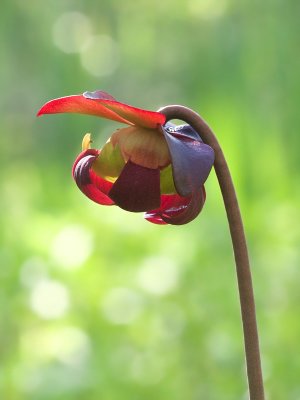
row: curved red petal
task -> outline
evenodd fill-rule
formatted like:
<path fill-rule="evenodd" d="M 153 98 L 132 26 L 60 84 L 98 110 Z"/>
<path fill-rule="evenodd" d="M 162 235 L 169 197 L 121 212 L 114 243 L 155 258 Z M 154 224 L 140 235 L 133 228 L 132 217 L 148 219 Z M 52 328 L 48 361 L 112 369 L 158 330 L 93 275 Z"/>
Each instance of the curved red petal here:
<path fill-rule="evenodd" d="M 164 114 L 157 112 L 150 111 L 134 107 L 117 101 L 107 97 L 107 93 L 100 91 L 96 91 L 94 92 L 86 92 L 82 95 L 87 99 L 92 100 L 96 103 L 102 105 L 108 109 L 114 112 L 121 117 L 125 119 L 131 123 L 143 127 L 153 129 L 157 128 L 158 125 L 164 125 L 166 118 Z"/>
<path fill-rule="evenodd" d="M 90 100 L 82 95 L 73 95 L 54 99 L 44 104 L 38 112 L 36 116 L 40 116 L 44 114 L 67 113 L 75 113 L 92 115 L 108 119 L 127 124 L 131 125 L 133 123 L 127 120 L 117 113 L 98 102 Z"/>
<path fill-rule="evenodd" d="M 122 171 L 109 193 L 110 198 L 112 198 L 119 207 L 125 210 L 133 212 L 141 212 L 153 209 L 154 208 L 159 207 L 160 201 L 160 173 L 159 169 L 152 169 L 140 166 L 128 160 Z"/>
<path fill-rule="evenodd" d="M 75 161 L 72 170 L 72 174 L 75 181 L 80 190 L 89 198 L 95 202 L 102 205 L 113 205 L 114 201 L 108 196 L 108 194 L 112 187 L 113 183 L 107 181 L 95 174 L 95 173 L 91 168 L 92 163 L 99 154 L 99 151 L 94 149 L 88 149 L 80 154 Z"/>
<path fill-rule="evenodd" d="M 157 224 L 164 224 L 181 225 L 190 222 L 198 216 L 204 205 L 206 196 L 205 189 L 203 185 L 199 190 L 192 194 L 192 196 L 186 197 L 179 196 L 178 194 L 166 195 L 161 195 L 161 204 L 160 208 L 145 213 L 144 217 L 150 222 Z"/>

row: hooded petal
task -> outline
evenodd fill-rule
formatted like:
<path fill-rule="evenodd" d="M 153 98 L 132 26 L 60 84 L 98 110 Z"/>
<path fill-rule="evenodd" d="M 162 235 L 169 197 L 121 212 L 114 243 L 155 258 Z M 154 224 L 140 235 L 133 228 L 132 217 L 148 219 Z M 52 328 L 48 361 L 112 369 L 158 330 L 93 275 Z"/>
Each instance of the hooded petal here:
<path fill-rule="evenodd" d="M 152 169 L 140 166 L 130 161 L 128 161 L 122 171 L 109 193 L 109 197 L 114 200 L 119 207 L 128 211 L 135 212 L 141 212 L 157 208 L 160 204 L 160 183 L 159 179 L 160 173 L 159 169 Z"/>
<path fill-rule="evenodd" d="M 200 188 L 205 182 L 214 163 L 214 152 L 212 148 L 201 141 L 201 139 L 194 139 L 195 131 L 190 133 L 185 129 L 183 132 L 168 125 L 164 127 L 160 127 L 164 135 L 168 145 L 172 162 L 174 182 L 178 194 L 184 197 L 190 196 Z"/>
<path fill-rule="evenodd" d="M 93 163 L 98 156 L 100 152 L 94 149 L 88 149 L 80 154 L 75 161 L 72 171 L 73 177 L 77 185 L 82 192 L 89 198 L 95 202 L 99 204 L 106 205 L 113 205 L 114 201 L 107 196 L 113 184 L 105 180 L 99 176 L 93 171 L 91 167 Z"/>
<path fill-rule="evenodd" d="M 161 196 L 161 204 L 159 208 L 145 213 L 144 217 L 150 222 L 157 224 L 164 224 L 181 225 L 190 222 L 198 216 L 204 205 L 206 196 L 204 185 L 201 188 L 193 193 L 192 196 L 186 197 L 179 196 L 178 194 L 164 195 Z"/>
<path fill-rule="evenodd" d="M 137 126 L 132 126 L 128 127 L 122 128 L 113 133 L 110 139 L 113 146 L 119 146 L 124 160 L 126 161 L 130 160 L 134 163 L 147 168 L 153 169 L 162 168 L 170 164 L 170 153 L 165 139 L 161 132 L 157 129 L 148 129 Z"/>
<path fill-rule="evenodd" d="M 107 93 L 100 91 L 96 91 L 94 92 L 86 92 L 82 95 L 87 99 L 92 100 L 96 103 L 101 105 L 114 112 L 119 116 L 123 118 L 133 125 L 137 125 L 146 128 L 155 128 L 159 125 L 164 125 L 166 118 L 162 113 L 145 110 L 128 105 L 117 101 L 110 97 L 109 99 Z"/>

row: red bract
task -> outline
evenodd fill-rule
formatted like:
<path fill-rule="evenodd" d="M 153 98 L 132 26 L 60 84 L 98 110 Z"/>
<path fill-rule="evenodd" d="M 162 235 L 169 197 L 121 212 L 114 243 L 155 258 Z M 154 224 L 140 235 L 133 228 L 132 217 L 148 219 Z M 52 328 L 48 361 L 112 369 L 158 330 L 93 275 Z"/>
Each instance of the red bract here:
<path fill-rule="evenodd" d="M 195 131 L 188 125 L 175 126 L 169 123 L 165 123 L 166 119 L 162 113 L 144 110 L 121 103 L 105 92 L 95 91 L 73 96 L 64 97 L 52 100 L 47 103 L 39 110 L 38 115 L 57 113 L 79 113 L 93 115 L 127 124 L 129 127 L 116 130 L 101 150 L 90 149 L 90 137 L 86 136 L 83 142 L 83 150 L 76 159 L 73 168 L 73 176 L 77 185 L 86 196 L 97 203 L 104 205 L 116 205 L 128 211 L 137 212 L 144 211 L 146 220 L 158 224 L 168 224 L 181 225 L 191 221 L 200 213 L 205 201 L 204 183 L 208 176 L 214 161 L 214 153 L 212 148 L 204 143 Z"/>

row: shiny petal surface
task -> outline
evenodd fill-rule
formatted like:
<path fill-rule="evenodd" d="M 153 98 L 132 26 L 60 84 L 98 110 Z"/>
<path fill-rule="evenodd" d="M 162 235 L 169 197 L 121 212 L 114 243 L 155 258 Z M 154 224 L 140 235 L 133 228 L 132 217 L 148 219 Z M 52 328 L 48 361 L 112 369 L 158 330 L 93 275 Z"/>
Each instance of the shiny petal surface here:
<path fill-rule="evenodd" d="M 178 137 L 179 138 L 185 137 L 190 139 L 199 140 L 202 142 L 202 140 L 198 133 L 189 125 L 188 124 L 184 124 L 182 125 L 178 125 L 174 127 L 174 135 Z"/>
<path fill-rule="evenodd" d="M 178 130 L 167 127 L 160 127 L 164 135 L 168 145 L 171 156 L 174 181 L 177 192 L 183 197 L 190 196 L 202 186 L 206 180 L 214 163 L 214 152 L 212 148 L 204 143 L 200 139 L 195 139 L 191 137 L 186 132 L 182 133 Z"/>
<path fill-rule="evenodd" d="M 182 197 L 176 194 L 166 195 L 161 195 L 161 204 L 159 208 L 148 212 L 143 215 L 147 221 L 157 224 L 164 224 L 181 225 L 190 222 L 198 216 L 204 205 L 206 196 L 204 185 L 200 189 L 193 193 L 193 195 L 189 197 Z"/>
<path fill-rule="evenodd" d="M 94 149 L 90 149 L 81 153 L 77 158 L 73 166 L 72 173 L 75 181 L 80 190 L 89 198 L 95 202 L 102 205 L 113 205 L 114 201 L 108 197 L 108 193 L 112 187 L 112 183 L 107 181 L 100 177 L 90 168 L 100 152 Z"/>
<path fill-rule="evenodd" d="M 121 116 L 112 110 L 106 107 L 98 101 L 94 101 L 90 100 L 82 95 L 73 95 L 59 98 L 52 100 L 43 105 L 41 109 L 38 111 L 37 116 L 40 116 L 44 114 L 67 113 L 75 113 L 92 115 L 108 119 L 127 124 L 131 125 L 132 123 Z"/>
<path fill-rule="evenodd" d="M 159 179 L 160 173 L 159 169 L 152 169 L 140 166 L 129 161 L 128 161 L 122 171 L 109 193 L 109 197 L 122 209 L 133 212 L 140 212 L 158 208 L 160 204 L 160 183 Z"/>
<path fill-rule="evenodd" d="M 196 131 L 189 125 L 188 124 L 176 125 L 169 121 L 163 126 L 170 132 L 174 132 L 172 133 L 179 138 L 183 138 L 185 137 L 190 139 L 199 140 L 202 142 L 202 139 Z"/>
<path fill-rule="evenodd" d="M 128 121 L 132 124 L 147 128 L 155 128 L 159 125 L 164 125 L 166 118 L 162 113 L 145 110 L 128 105 L 111 99 L 107 97 L 107 93 L 100 91 L 96 91 L 94 92 L 86 92 L 82 95 L 87 99 L 92 100 L 97 104 L 100 104 L 118 115 Z"/>

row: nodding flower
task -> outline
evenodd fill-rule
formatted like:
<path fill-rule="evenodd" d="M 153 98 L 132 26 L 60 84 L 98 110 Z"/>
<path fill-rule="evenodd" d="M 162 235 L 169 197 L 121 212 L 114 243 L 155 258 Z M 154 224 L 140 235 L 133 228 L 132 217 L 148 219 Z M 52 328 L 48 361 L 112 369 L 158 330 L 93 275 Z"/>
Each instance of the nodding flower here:
<path fill-rule="evenodd" d="M 214 150 L 209 146 L 204 144 L 197 132 L 189 125 L 175 125 L 166 121 L 165 114 L 141 109 L 117 101 L 108 93 L 101 91 L 96 91 L 51 100 L 41 107 L 37 115 L 60 113 L 76 113 L 92 115 L 116 121 L 128 125 L 114 132 L 101 149 L 90 148 L 92 142 L 90 133 L 85 135 L 82 142 L 82 151 L 75 160 L 72 171 L 74 179 L 78 187 L 88 198 L 101 205 L 116 205 L 125 210 L 133 212 L 145 212 L 145 219 L 153 223 L 178 225 L 185 224 L 195 219 L 202 209 L 206 198 L 204 184 L 214 163 Z"/>

